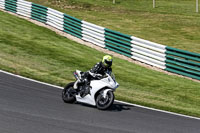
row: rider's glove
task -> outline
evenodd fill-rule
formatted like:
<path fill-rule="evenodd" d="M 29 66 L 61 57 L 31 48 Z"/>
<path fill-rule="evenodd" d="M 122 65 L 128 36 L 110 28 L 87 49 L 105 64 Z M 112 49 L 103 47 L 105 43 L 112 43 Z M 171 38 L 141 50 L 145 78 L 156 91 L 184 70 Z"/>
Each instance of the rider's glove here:
<path fill-rule="evenodd" d="M 103 76 L 100 74 L 96 74 L 96 76 L 94 76 L 98 79 L 101 79 Z"/>

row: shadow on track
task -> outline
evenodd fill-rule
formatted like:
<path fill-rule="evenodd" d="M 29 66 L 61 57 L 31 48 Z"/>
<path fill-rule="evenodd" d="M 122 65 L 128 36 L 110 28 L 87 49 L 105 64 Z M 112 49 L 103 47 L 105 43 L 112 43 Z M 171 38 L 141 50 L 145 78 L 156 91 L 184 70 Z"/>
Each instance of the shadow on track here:
<path fill-rule="evenodd" d="M 109 109 L 106 110 L 109 111 L 118 112 L 126 110 L 131 110 L 131 108 L 129 108 L 134 106 L 132 106 L 118 103 L 114 103 Z"/>
<path fill-rule="evenodd" d="M 118 112 L 126 110 L 131 110 L 131 108 L 129 108 L 134 106 L 119 103 L 113 103 L 113 105 L 109 108 L 105 110 L 101 110 L 103 111 Z M 91 108 L 97 109 L 98 111 L 97 107 L 90 105 L 82 103 L 76 103 L 76 104 Z"/>

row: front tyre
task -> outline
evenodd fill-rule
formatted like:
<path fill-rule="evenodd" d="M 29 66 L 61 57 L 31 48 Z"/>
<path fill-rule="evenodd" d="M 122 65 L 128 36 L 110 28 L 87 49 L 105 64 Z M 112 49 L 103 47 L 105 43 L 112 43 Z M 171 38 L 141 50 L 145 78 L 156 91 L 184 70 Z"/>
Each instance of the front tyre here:
<path fill-rule="evenodd" d="M 76 101 L 76 99 L 74 95 L 73 96 L 74 88 L 73 89 L 74 82 L 70 82 L 72 83 L 67 84 L 64 88 L 62 92 L 62 98 L 65 103 L 72 103 Z"/>
<path fill-rule="evenodd" d="M 99 93 L 96 99 L 96 104 L 97 108 L 101 110 L 105 110 L 109 108 L 113 103 L 114 99 L 114 96 L 113 91 L 108 91 L 105 98 L 103 96 L 103 91 Z"/>

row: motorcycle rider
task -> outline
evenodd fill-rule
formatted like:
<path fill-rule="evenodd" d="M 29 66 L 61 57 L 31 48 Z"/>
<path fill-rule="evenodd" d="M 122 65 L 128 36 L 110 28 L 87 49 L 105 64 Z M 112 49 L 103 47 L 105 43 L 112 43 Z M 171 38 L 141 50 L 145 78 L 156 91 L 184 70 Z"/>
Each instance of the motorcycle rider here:
<path fill-rule="evenodd" d="M 83 84 L 84 82 L 84 86 L 80 91 L 81 97 L 83 97 L 87 95 L 88 94 L 90 94 L 90 88 L 92 88 L 88 85 L 90 85 L 90 81 L 94 79 L 101 79 L 105 74 L 106 73 L 110 74 L 112 71 L 112 67 L 111 69 L 113 59 L 112 58 L 110 55 L 107 55 L 103 56 L 103 58 L 101 62 L 96 63 L 96 65 L 90 70 L 81 74 L 81 78 L 80 82 L 78 79 L 74 84 L 74 89 L 77 89 L 79 84 Z"/>

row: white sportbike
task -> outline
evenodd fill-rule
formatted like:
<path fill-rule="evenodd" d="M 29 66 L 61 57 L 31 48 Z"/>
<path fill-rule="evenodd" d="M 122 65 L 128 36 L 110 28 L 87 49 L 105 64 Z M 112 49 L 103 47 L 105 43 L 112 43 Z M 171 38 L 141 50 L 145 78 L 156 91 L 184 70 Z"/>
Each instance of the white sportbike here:
<path fill-rule="evenodd" d="M 82 97 L 81 94 L 82 87 L 84 87 L 84 83 L 83 85 L 79 85 L 77 89 L 74 89 L 74 83 L 76 82 L 72 82 L 66 85 L 63 90 L 62 93 L 62 98 L 64 102 L 69 103 L 74 103 L 75 101 L 88 104 L 95 106 L 99 109 L 103 110 L 107 109 L 113 104 L 114 98 L 114 93 L 113 93 L 119 86 L 120 85 L 116 82 L 114 74 L 107 74 L 106 72 L 106 75 L 97 80 L 91 80 L 90 83 L 89 93 L 86 96 Z M 78 70 L 77 69 L 74 73 L 76 80 L 80 80 L 81 78 L 81 74 L 82 72 Z"/>

